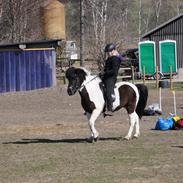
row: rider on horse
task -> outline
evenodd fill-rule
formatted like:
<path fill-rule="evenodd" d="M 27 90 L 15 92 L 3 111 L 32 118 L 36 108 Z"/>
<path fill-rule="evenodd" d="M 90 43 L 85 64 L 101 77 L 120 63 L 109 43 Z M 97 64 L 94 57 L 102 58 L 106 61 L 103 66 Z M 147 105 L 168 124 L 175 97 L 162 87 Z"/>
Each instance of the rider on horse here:
<path fill-rule="evenodd" d="M 107 107 L 107 111 L 105 113 L 106 116 L 112 116 L 112 104 L 115 100 L 115 96 L 114 91 L 115 84 L 117 80 L 118 70 L 119 70 L 122 58 L 117 51 L 116 48 L 115 44 L 111 43 L 110 43 L 106 45 L 105 50 L 104 50 L 107 55 L 107 59 L 105 62 L 104 71 L 100 73 L 100 76 L 104 84 L 106 92 Z"/>

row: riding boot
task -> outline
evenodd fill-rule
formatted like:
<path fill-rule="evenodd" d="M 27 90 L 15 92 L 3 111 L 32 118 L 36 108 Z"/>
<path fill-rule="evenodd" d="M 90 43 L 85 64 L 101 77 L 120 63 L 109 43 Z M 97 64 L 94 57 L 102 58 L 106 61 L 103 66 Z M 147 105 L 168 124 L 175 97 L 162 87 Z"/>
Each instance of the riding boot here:
<path fill-rule="evenodd" d="M 107 111 L 105 111 L 104 115 L 107 116 L 113 116 L 112 103 L 111 102 L 107 102 Z M 111 101 L 112 101 L 112 100 L 111 99 Z"/>
<path fill-rule="evenodd" d="M 107 111 L 105 111 L 105 116 L 111 116 L 113 115 L 112 112 L 113 103 L 115 100 L 114 87 L 115 83 L 113 79 L 109 79 L 105 81 L 106 92 L 105 93 L 107 107 Z"/>
<path fill-rule="evenodd" d="M 108 112 L 107 110 L 104 114 L 105 118 L 107 116 L 113 116 L 113 112 L 108 110 Z"/>

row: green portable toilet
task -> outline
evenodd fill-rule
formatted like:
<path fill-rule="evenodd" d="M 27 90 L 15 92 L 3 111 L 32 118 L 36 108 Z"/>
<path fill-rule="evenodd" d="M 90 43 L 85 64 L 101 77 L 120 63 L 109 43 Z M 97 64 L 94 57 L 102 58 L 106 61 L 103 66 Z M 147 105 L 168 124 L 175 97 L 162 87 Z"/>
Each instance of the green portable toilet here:
<path fill-rule="evenodd" d="M 143 70 L 145 67 L 145 75 L 147 76 L 151 76 L 155 73 L 156 63 L 156 55 L 155 42 L 153 41 L 141 41 L 143 42 L 139 42 L 138 46 L 139 50 L 139 69 L 141 74 L 143 74 Z"/>
<path fill-rule="evenodd" d="M 164 75 L 169 74 L 170 74 L 170 64 L 172 67 L 172 73 L 177 73 L 177 56 L 176 41 L 172 40 L 163 40 L 165 41 L 160 41 L 159 44 L 159 51 L 160 67 L 160 72 L 164 74 Z"/>

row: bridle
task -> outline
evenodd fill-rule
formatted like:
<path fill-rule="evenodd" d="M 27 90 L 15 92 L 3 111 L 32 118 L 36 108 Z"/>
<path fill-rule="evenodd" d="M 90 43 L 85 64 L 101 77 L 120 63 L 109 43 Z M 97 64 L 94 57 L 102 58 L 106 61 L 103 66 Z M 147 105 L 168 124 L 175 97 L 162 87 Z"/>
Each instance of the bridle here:
<path fill-rule="evenodd" d="M 81 92 L 84 87 L 88 84 L 94 80 L 99 76 L 97 74 L 96 76 L 92 78 L 92 79 L 87 82 L 82 84 L 77 90 Z"/>

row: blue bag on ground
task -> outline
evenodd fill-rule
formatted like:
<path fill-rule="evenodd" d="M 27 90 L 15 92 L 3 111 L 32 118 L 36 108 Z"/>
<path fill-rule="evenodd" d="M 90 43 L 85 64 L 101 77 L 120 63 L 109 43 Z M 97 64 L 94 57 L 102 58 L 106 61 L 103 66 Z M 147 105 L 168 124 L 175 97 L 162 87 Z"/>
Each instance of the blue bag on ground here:
<path fill-rule="evenodd" d="M 164 118 L 158 118 L 157 122 L 156 123 L 155 129 L 158 130 L 169 130 L 173 129 L 173 123 L 174 125 L 172 118 L 162 119 Z"/>

